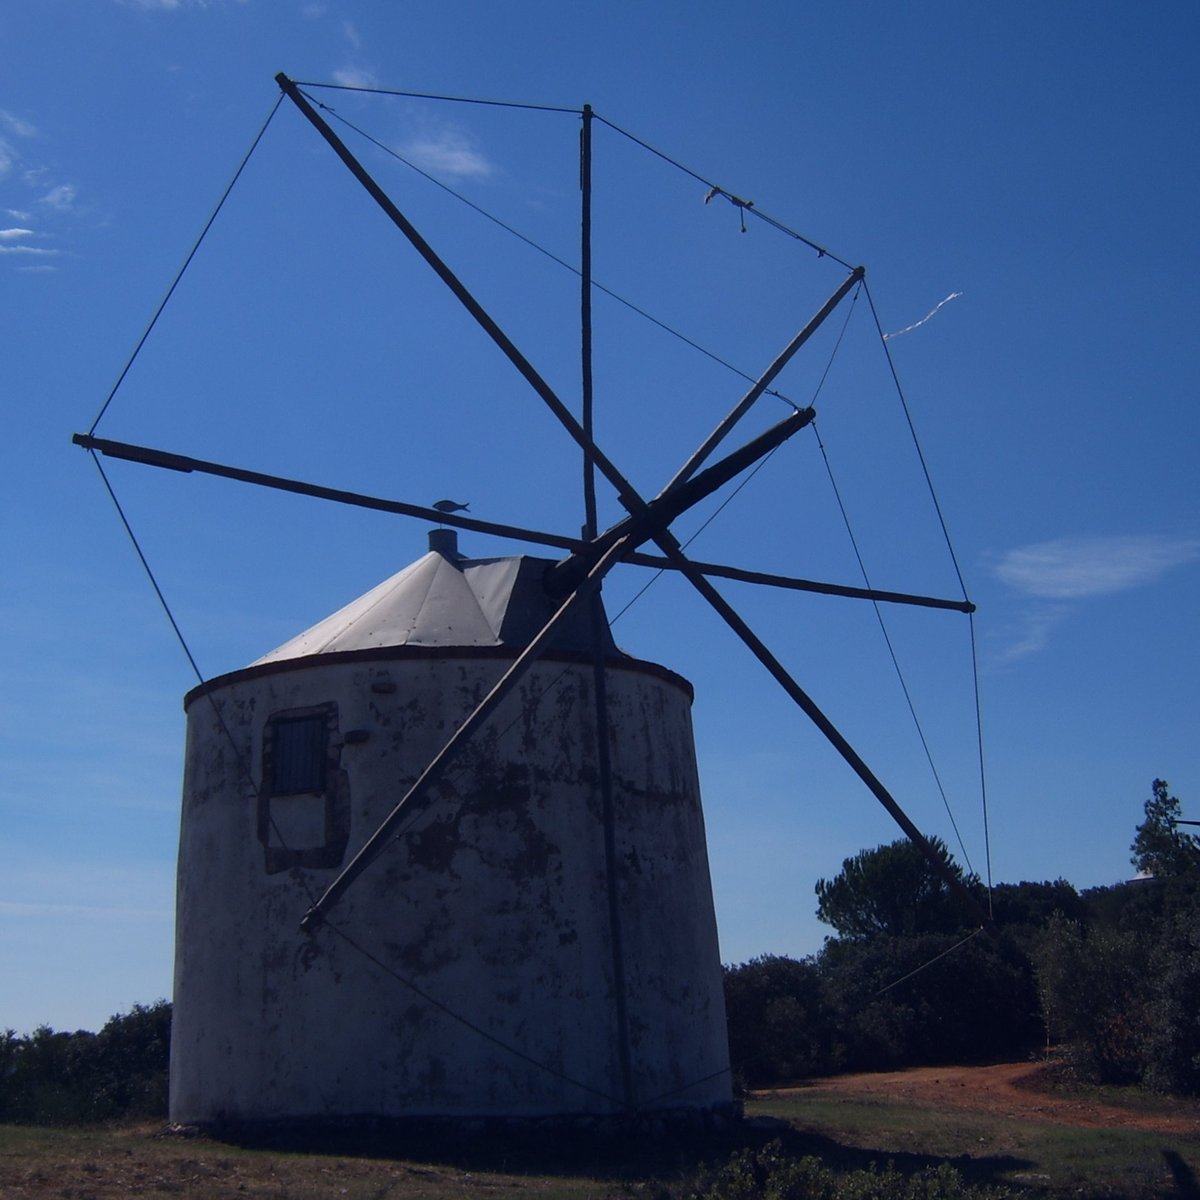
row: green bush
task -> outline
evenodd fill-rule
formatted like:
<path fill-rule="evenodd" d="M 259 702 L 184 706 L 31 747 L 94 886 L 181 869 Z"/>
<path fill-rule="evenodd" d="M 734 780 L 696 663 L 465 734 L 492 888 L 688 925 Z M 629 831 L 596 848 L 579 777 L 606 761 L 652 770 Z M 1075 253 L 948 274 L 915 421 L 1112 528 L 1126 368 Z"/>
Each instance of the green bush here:
<path fill-rule="evenodd" d="M 45 1025 L 28 1037 L 20 1037 L 10 1030 L 0 1035 L 0 1122 L 62 1125 L 128 1118 L 166 1118 L 171 1005 L 164 1000 L 152 1006 L 136 1005 L 128 1014 L 113 1016 L 97 1035 L 88 1031 L 57 1032 Z"/>
<path fill-rule="evenodd" d="M 947 1163 L 907 1176 L 892 1166 L 837 1172 L 810 1155 L 798 1158 L 788 1155 L 777 1139 L 759 1150 L 740 1150 L 724 1163 L 707 1169 L 683 1192 L 685 1200 L 995 1200 L 1012 1195 L 1008 1190 L 968 1185 L 954 1168 Z"/>

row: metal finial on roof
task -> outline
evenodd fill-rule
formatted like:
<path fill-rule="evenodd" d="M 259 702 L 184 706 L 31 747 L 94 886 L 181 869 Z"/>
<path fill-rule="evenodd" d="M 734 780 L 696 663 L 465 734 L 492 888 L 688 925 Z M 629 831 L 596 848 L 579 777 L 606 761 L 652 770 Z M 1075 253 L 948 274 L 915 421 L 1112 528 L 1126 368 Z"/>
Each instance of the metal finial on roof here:
<path fill-rule="evenodd" d="M 447 513 L 452 513 L 460 511 L 469 511 L 469 503 L 461 503 L 447 499 L 442 499 L 435 502 L 432 507 L 440 512 Z"/>

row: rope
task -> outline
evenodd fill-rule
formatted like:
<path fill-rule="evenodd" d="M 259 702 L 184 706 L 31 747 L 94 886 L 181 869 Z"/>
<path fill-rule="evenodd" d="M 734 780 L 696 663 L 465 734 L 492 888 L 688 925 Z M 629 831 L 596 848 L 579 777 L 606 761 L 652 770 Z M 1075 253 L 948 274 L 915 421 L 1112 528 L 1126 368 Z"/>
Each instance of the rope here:
<path fill-rule="evenodd" d="M 398 972 L 348 935 L 345 930 L 329 922 L 325 922 L 331 930 L 351 947 L 388 976 L 412 991 L 427 1003 L 460 1025 L 501 1049 L 539 1070 L 609 1102 L 619 1109 L 624 1103 L 618 1099 L 526 1054 L 510 1044 L 505 1042 L 447 1006 Z"/>
<path fill-rule="evenodd" d="M 964 599 L 968 599 L 967 590 L 940 503 L 938 499 L 920 442 L 916 432 L 904 391 L 899 379 L 887 340 L 880 322 L 869 287 L 864 278 L 863 285 L 873 319 L 888 366 L 912 439 L 942 532 Z"/>
<path fill-rule="evenodd" d="M 103 417 L 183 276 L 187 270 L 254 152 L 265 134 L 284 97 L 281 92 L 238 166 L 235 172 L 151 318 L 107 396 L 88 431 L 92 436 Z"/>
<path fill-rule="evenodd" d="M 883 616 L 882 608 L 878 601 L 872 599 L 872 606 L 922 747 L 968 869 L 974 870 L 943 786 Z M 832 490 L 865 585 L 869 590 L 872 586 L 857 540 L 850 523 L 847 510 L 833 473 L 827 450 L 814 419 L 812 426 Z M 819 383 L 817 393 L 822 388 L 846 333 L 861 289 L 865 287 L 865 281 L 856 289 L 828 363 Z"/>
<path fill-rule="evenodd" d="M 878 998 L 895 987 L 925 970 L 969 942 L 981 933 L 983 929 L 976 929 L 958 942 L 925 963 L 876 992 L 873 998 Z"/>
<path fill-rule="evenodd" d="M 899 380 L 886 335 L 883 330 L 869 287 L 864 279 L 864 286 L 874 323 L 926 482 L 929 493 L 964 600 L 968 598 L 965 582 L 944 516 L 912 418 L 903 388 Z M 976 725 L 984 831 L 989 910 L 992 902 L 992 878 L 990 838 L 983 740 L 978 658 L 975 635 L 975 626 L 972 618 L 970 626 L 972 669 L 976 715 Z"/>
<path fill-rule="evenodd" d="M 581 116 L 583 111 L 579 108 L 504 101 L 490 99 L 428 93 L 344 84 L 310 81 L 294 81 L 298 87 L 311 87 L 352 92 L 483 106 L 497 107 L 518 110 L 537 111 Z"/>
<path fill-rule="evenodd" d="M 976 718 L 977 745 L 986 861 L 986 882 L 988 894 L 989 917 L 994 917 L 992 905 L 993 895 L 992 869 L 990 843 L 988 793 L 985 761 L 979 667 L 975 631 L 974 614 L 970 614 L 970 639 Z"/>
<path fill-rule="evenodd" d="M 332 118 L 439 189 L 530 248 L 577 277 L 582 276 L 578 268 L 421 168 L 398 152 L 331 108 L 312 97 L 306 97 Z M 754 383 L 754 377 L 621 295 L 593 278 L 592 287 L 661 330 L 745 381 Z M 766 392 L 794 408 L 798 407 L 787 396 L 775 389 L 769 387 Z"/>
<path fill-rule="evenodd" d="M 951 823 L 958 844 L 968 868 L 973 871 L 970 858 L 958 827 L 919 718 L 878 601 L 872 600 L 872 606 L 890 658 L 934 780 Z M 858 542 L 852 528 L 844 501 L 833 473 L 827 450 L 814 421 L 813 428 L 834 496 L 865 586 L 870 590 L 872 586 Z"/>
<path fill-rule="evenodd" d="M 597 113 L 593 116 L 614 131 L 709 189 L 707 199 L 719 195 L 731 201 L 743 215 L 748 212 L 778 231 L 812 249 L 821 257 L 828 257 L 849 270 L 853 270 L 852 265 L 822 246 L 755 208 L 752 201 L 743 200 L 646 142 Z"/>
<path fill-rule="evenodd" d="M 138 540 L 95 451 L 89 451 L 136 554 L 199 684 L 207 682 L 201 671 Z M 215 698 L 210 693 L 207 698 L 212 712 L 233 754 L 238 773 L 249 786 L 257 804 L 261 797 L 261 785 L 255 781 L 249 765 L 245 760 Z M 271 826 L 284 849 L 288 848 L 284 836 L 272 817 L 268 815 Z M 307 886 L 307 880 L 303 880 L 311 905 L 317 898 Z"/>

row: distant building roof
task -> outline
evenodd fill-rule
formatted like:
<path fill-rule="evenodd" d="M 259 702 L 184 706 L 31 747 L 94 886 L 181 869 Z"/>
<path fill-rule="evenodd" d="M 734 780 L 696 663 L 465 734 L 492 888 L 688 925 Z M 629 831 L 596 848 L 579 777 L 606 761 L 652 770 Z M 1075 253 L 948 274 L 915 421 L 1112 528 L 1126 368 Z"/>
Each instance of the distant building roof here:
<path fill-rule="evenodd" d="M 453 550 L 453 539 L 431 537 L 431 545 L 440 546 L 352 602 L 254 662 L 254 667 L 300 657 L 399 646 L 442 647 L 524 647 L 534 638 L 560 605 L 542 587 L 543 574 L 553 560 L 523 556 L 472 560 L 459 557 Z M 551 645 L 551 650 L 591 651 L 591 637 L 586 605 L 581 604 L 568 618 Z M 618 655 L 605 619 L 603 633 L 605 655 Z"/>

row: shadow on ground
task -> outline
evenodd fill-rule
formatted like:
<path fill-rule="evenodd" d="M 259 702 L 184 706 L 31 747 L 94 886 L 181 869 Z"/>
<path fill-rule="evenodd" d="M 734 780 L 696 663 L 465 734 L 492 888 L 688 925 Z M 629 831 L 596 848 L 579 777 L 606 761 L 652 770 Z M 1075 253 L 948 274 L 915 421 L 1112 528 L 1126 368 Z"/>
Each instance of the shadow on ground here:
<path fill-rule="evenodd" d="M 738 1151 L 759 1150 L 776 1141 L 788 1157 L 815 1156 L 829 1169 L 840 1172 L 890 1165 L 907 1176 L 949 1164 L 970 1184 L 1001 1184 L 1005 1174 L 1032 1167 L 1031 1161 L 1011 1156 L 952 1157 L 848 1147 L 827 1136 L 797 1130 L 785 1121 L 768 1117 L 729 1122 L 724 1129 L 696 1131 L 662 1130 L 630 1135 L 613 1129 L 602 1133 L 532 1126 L 461 1128 L 406 1122 L 334 1127 L 316 1124 L 231 1127 L 206 1131 L 206 1136 L 247 1148 L 285 1152 L 425 1162 L 473 1171 L 555 1176 L 582 1176 L 628 1185 L 638 1193 L 648 1184 L 657 1188 L 695 1176 L 705 1167 L 718 1167 Z"/>

